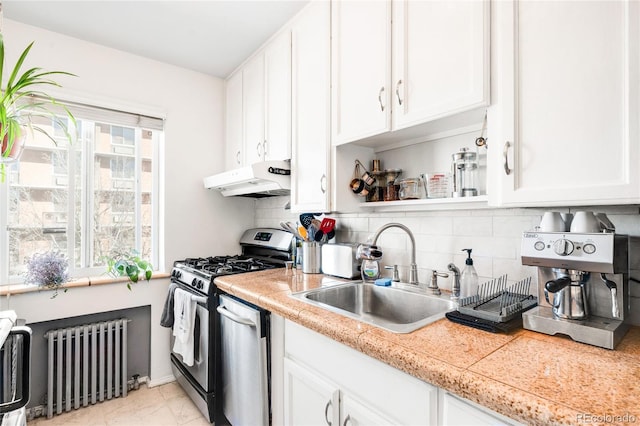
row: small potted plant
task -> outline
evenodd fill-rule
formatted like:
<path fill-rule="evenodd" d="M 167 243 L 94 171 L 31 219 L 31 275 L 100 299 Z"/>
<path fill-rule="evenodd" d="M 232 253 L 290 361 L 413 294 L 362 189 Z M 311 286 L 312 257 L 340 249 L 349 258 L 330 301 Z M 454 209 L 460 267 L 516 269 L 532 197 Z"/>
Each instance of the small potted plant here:
<path fill-rule="evenodd" d="M 134 250 L 128 252 L 116 250 L 113 250 L 110 256 L 106 256 L 105 258 L 107 265 L 107 273 L 113 277 L 128 277 L 127 287 L 131 290 L 131 283 L 137 283 L 141 277 L 148 281 L 151 279 L 153 272 L 153 267 L 149 262 L 141 258 L 139 253 Z"/>
<path fill-rule="evenodd" d="M 38 287 L 55 291 L 52 298 L 57 296 L 59 290 L 70 278 L 68 270 L 69 264 L 68 259 L 61 253 L 54 251 L 50 251 L 42 253 L 37 253 L 26 259 L 26 265 L 27 269 L 25 275 L 25 283 L 38 285 Z M 68 290 L 64 289 L 65 293 Z"/>
<path fill-rule="evenodd" d="M 7 81 L 3 82 L 4 60 L 4 41 L 1 33 L 0 35 L 0 180 L 4 181 L 5 173 L 5 163 L 10 163 L 18 160 L 22 152 L 27 132 L 37 131 L 45 135 L 57 145 L 56 139 L 40 126 L 34 124 L 33 119 L 37 117 L 44 117 L 51 120 L 59 128 L 64 132 L 68 140 L 72 141 L 67 120 L 63 120 L 56 114 L 56 110 L 61 108 L 65 112 L 70 124 L 76 127 L 75 118 L 67 108 L 42 90 L 43 86 L 62 86 L 50 78 L 54 75 L 66 75 L 73 76 L 73 74 L 62 71 L 46 71 L 38 67 L 31 68 L 21 73 L 21 68 L 33 45 L 33 42 L 23 51 L 10 73 Z"/>

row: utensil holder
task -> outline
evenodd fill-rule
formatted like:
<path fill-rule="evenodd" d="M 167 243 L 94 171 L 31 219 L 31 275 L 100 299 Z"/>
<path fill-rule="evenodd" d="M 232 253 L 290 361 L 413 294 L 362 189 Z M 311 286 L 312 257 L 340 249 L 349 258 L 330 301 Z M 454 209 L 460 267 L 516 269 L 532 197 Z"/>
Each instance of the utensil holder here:
<path fill-rule="evenodd" d="M 321 245 L 317 242 L 313 242 L 304 241 L 302 244 L 302 273 L 313 274 L 321 273 Z"/>

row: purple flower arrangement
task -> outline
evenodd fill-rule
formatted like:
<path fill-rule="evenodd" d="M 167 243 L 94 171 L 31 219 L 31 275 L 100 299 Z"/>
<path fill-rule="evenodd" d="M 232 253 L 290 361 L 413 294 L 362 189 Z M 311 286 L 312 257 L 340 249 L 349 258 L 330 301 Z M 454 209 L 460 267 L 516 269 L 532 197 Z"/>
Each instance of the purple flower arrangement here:
<path fill-rule="evenodd" d="M 47 289 L 52 289 L 56 291 L 52 297 L 57 296 L 58 288 L 70 279 L 68 271 L 69 263 L 67 258 L 59 252 L 50 251 L 43 253 L 38 253 L 26 259 L 26 264 L 27 270 L 25 274 L 25 283 L 34 284 Z"/>

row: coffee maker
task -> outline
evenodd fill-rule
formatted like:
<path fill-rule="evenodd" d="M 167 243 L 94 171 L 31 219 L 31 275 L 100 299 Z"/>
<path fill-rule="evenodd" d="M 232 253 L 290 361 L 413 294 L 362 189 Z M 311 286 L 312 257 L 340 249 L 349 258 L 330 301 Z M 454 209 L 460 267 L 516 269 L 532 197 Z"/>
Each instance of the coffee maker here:
<path fill-rule="evenodd" d="M 629 303 L 629 263 L 628 258 L 629 236 L 610 233 L 536 232 L 524 232 L 522 240 L 521 256 L 523 265 L 538 266 L 538 306 L 523 314 L 523 327 L 527 329 L 551 335 L 564 334 L 577 341 L 613 350 L 628 329 Z"/>

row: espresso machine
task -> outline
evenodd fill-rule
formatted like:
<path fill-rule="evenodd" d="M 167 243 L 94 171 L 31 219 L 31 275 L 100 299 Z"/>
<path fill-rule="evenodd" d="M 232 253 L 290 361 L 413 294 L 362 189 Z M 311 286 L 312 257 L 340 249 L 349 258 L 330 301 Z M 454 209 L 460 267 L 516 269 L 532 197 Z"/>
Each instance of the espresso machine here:
<path fill-rule="evenodd" d="M 523 327 L 527 329 L 551 335 L 560 334 L 566 335 L 577 341 L 613 350 L 628 329 L 629 303 L 629 263 L 628 258 L 629 236 L 612 233 L 539 232 L 523 233 L 521 255 L 523 265 L 538 266 L 538 306 L 523 313 Z"/>

